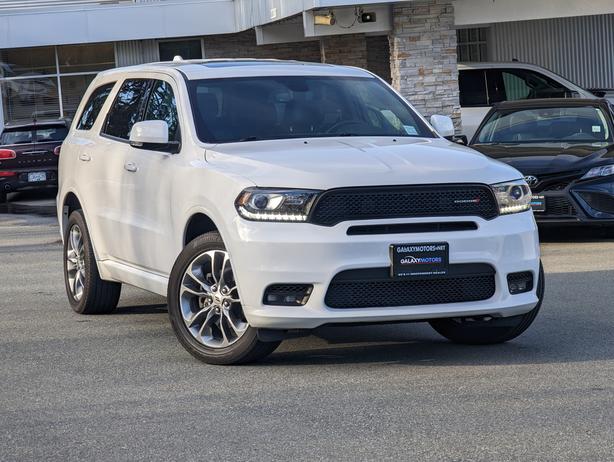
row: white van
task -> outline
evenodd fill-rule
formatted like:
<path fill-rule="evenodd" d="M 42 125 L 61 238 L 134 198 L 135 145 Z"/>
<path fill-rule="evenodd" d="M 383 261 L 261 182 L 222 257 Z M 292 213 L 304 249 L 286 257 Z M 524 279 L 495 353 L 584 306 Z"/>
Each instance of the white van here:
<path fill-rule="evenodd" d="M 518 62 L 481 62 L 458 64 L 460 99 L 463 134 L 470 139 L 488 111 L 494 104 L 504 101 L 509 101 L 538 98 L 569 97 L 596 98 L 594 94 L 576 85 L 557 74 L 539 66 L 531 64 Z"/>

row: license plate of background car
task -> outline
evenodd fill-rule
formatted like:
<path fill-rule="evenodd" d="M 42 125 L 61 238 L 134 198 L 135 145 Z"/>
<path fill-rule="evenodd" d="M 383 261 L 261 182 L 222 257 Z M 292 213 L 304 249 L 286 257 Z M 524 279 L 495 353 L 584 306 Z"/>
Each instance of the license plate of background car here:
<path fill-rule="evenodd" d="M 542 195 L 538 195 L 536 196 L 532 196 L 531 205 L 532 210 L 535 212 L 545 212 L 546 210 L 546 204 L 545 197 Z"/>
<path fill-rule="evenodd" d="M 390 245 L 391 270 L 391 277 L 396 278 L 402 278 L 442 276 L 448 274 L 449 256 L 449 243 L 438 243 L 400 244 L 394 244 Z"/>
<path fill-rule="evenodd" d="M 28 173 L 28 182 L 37 182 L 46 181 L 46 172 L 32 172 Z"/>

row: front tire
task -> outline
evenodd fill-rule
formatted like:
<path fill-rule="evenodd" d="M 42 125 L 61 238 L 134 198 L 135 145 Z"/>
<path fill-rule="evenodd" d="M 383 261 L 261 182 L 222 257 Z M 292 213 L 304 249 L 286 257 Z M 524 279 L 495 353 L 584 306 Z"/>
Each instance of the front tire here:
<path fill-rule="evenodd" d="M 174 331 L 182 346 L 192 355 L 203 362 L 220 365 L 237 364 L 253 362 L 265 357 L 276 349 L 280 342 L 262 342 L 257 335 L 257 329 L 250 326 L 244 315 L 229 255 L 219 233 L 211 232 L 200 236 L 190 242 L 180 254 L 171 272 L 168 291 L 169 316 Z"/>
<path fill-rule="evenodd" d="M 70 304 L 74 311 L 80 314 L 105 314 L 113 312 L 116 308 L 121 294 L 121 283 L 106 281 L 100 278 L 94 253 L 89 234 L 82 211 L 78 210 L 71 213 L 65 230 L 64 241 L 64 265 L 65 287 Z"/>
<path fill-rule="evenodd" d="M 514 339 L 523 333 L 534 321 L 541 307 L 545 288 L 543 268 L 540 263 L 539 278 L 537 288 L 538 304 L 534 309 L 522 315 L 503 318 L 491 318 L 487 320 L 472 318 L 448 318 L 432 320 L 430 324 L 439 334 L 456 343 L 475 345 L 498 344 Z"/>

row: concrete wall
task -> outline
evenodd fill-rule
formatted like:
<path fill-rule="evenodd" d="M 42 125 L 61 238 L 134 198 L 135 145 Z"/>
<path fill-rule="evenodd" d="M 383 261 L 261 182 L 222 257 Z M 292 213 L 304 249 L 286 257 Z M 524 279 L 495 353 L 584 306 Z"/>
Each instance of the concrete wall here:
<path fill-rule="evenodd" d="M 509 61 L 515 59 L 536 64 L 547 68 L 586 88 L 614 88 L 614 14 L 606 15 L 586 16 L 492 24 L 488 42 L 489 58 L 494 61 Z"/>
<path fill-rule="evenodd" d="M 456 43 L 456 31 L 454 27 L 454 11 L 451 0 L 422 0 L 396 4 L 393 11 L 394 25 L 390 38 L 391 71 L 393 86 L 405 97 L 426 117 L 435 114 L 447 115 L 453 118 L 456 126 L 460 130 L 460 111 Z"/>

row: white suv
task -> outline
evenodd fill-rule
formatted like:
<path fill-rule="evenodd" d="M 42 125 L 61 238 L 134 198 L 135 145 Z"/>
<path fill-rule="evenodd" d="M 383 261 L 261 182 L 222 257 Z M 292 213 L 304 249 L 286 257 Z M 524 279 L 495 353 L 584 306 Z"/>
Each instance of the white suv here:
<path fill-rule="evenodd" d="M 496 343 L 516 337 L 533 322 L 542 300 L 543 284 L 537 232 L 530 206 L 530 191 L 517 170 L 440 137 L 391 87 L 367 71 L 348 67 L 280 61 L 220 60 L 152 64 L 103 72 L 92 82 L 61 150 L 58 203 L 64 243 L 66 289 L 71 306 L 79 313 L 108 313 L 116 308 L 122 282 L 167 296 L 171 322 L 178 339 L 191 354 L 209 363 L 224 364 L 252 361 L 271 353 L 283 338 L 327 324 L 427 321 L 444 337 L 462 343 Z M 433 119 L 440 128 L 452 121 L 440 116 Z"/>

